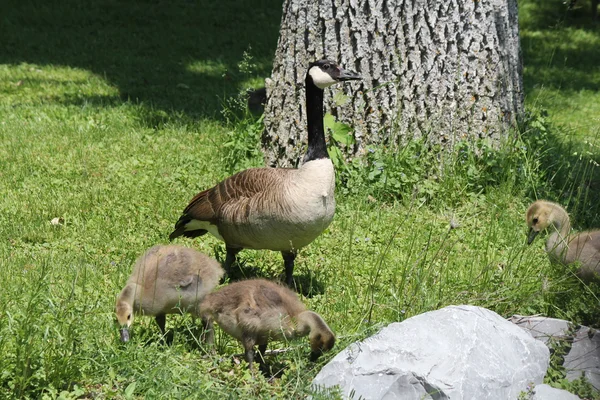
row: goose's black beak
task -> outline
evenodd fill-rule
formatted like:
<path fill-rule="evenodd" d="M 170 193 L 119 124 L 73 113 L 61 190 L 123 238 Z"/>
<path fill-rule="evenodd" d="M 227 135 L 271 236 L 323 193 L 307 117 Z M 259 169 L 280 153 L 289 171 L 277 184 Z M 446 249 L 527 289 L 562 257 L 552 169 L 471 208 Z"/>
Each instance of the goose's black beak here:
<path fill-rule="evenodd" d="M 129 329 L 126 327 L 122 327 L 120 330 L 120 337 L 121 341 L 126 343 L 127 342 L 129 341 Z"/>
<path fill-rule="evenodd" d="M 338 81 L 361 80 L 362 78 L 358 73 L 340 68 L 338 77 L 337 78 Z"/>
<path fill-rule="evenodd" d="M 527 244 L 530 245 L 534 240 L 537 235 L 538 235 L 539 231 L 536 231 L 532 228 L 530 228 L 527 240 Z"/>

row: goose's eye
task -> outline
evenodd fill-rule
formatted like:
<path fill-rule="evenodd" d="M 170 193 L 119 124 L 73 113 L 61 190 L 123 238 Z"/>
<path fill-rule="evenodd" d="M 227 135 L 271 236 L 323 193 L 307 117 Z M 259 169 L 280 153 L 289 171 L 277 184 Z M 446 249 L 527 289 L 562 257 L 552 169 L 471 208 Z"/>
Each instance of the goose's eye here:
<path fill-rule="evenodd" d="M 328 64 L 324 64 L 323 67 L 323 69 L 330 69 L 330 65 Z"/>
<path fill-rule="evenodd" d="M 537 218 L 533 218 L 532 222 L 534 223 L 532 224 L 537 224 L 538 222 L 538 218 L 536 217 Z"/>

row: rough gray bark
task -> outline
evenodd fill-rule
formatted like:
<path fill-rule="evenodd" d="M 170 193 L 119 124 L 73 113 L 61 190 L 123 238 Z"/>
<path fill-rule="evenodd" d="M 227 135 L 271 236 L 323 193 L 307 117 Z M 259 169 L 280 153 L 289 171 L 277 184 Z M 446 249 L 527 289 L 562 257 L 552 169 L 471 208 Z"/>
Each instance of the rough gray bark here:
<path fill-rule="evenodd" d="M 522 78 L 516 0 L 319 0 L 314 2 L 303 0 L 285 0 L 278 44 L 271 78 L 267 80 L 268 101 L 265 110 L 265 132 L 263 136 L 263 145 L 268 165 L 296 165 L 304 150 L 306 138 L 306 119 L 304 93 L 304 78 L 308 62 L 325 57 L 337 60 L 342 66 L 359 72 L 364 78 L 363 82 L 334 86 L 325 93 L 326 109 L 341 121 L 354 127 L 357 141 L 350 153 L 360 152 L 369 143 L 400 144 L 413 137 L 426 137 L 428 141 L 452 146 L 459 139 L 489 138 L 496 143 L 514 122 L 523 105 Z M 341 91 L 348 96 L 346 104 L 336 104 L 335 93 Z"/>

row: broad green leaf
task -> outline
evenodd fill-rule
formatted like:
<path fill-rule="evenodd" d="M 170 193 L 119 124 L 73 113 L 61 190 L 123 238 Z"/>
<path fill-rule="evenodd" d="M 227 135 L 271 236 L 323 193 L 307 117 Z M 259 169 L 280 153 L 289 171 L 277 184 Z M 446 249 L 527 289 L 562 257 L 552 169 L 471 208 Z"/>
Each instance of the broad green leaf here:
<path fill-rule="evenodd" d="M 343 160 L 343 156 L 339 148 L 335 146 L 329 146 L 328 149 L 329 156 L 331 160 L 335 167 L 340 167 L 342 164 Z"/>
<path fill-rule="evenodd" d="M 133 393 L 134 393 L 136 385 L 136 382 L 131 382 L 133 383 L 129 384 L 125 390 L 125 394 L 124 392 L 126 398 L 132 398 Z"/>
<path fill-rule="evenodd" d="M 334 140 L 347 146 L 354 144 L 355 140 L 352 134 L 352 127 L 346 124 L 336 121 L 334 116 L 329 113 L 326 113 L 323 120 L 325 128 L 329 129 Z"/>
<path fill-rule="evenodd" d="M 328 113 L 327 112 L 324 116 L 323 120 L 324 126 L 332 131 L 334 130 L 335 122 L 335 118 L 332 114 Z"/>
<path fill-rule="evenodd" d="M 332 132 L 332 135 L 335 140 L 344 144 L 348 146 L 355 143 L 355 140 L 352 134 L 352 129 L 349 125 L 337 122 L 336 121 L 335 128 Z"/>
<path fill-rule="evenodd" d="M 344 105 L 348 103 L 350 99 L 351 98 L 343 93 L 344 92 L 339 91 L 335 93 L 333 97 L 333 100 L 336 106 L 340 106 Z"/>

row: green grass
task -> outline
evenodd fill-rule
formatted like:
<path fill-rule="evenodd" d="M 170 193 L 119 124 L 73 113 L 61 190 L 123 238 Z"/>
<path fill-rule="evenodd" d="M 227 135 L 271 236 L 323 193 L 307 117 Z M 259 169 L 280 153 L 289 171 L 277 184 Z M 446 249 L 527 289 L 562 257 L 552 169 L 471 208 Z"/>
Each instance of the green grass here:
<path fill-rule="evenodd" d="M 131 343 L 121 345 L 114 319 L 114 300 L 129 275 L 134 259 L 150 246 L 165 242 L 182 209 L 196 192 L 215 183 L 232 172 L 261 162 L 256 147 L 261 124 L 237 109 L 235 95 L 268 74 L 277 38 L 281 4 L 270 2 L 120 2 L 107 0 L 84 5 L 74 1 L 62 8 L 17 1 L 0 15 L 0 184 L 0 283 L 0 398 L 304 398 L 319 367 L 349 343 L 364 338 L 386 324 L 451 304 L 467 303 L 489 307 L 502 315 L 539 313 L 597 326 L 600 318 L 599 287 L 578 282 L 571 269 L 550 265 L 540 240 L 526 247 L 525 208 L 537 196 L 562 201 L 571 211 L 576 229 L 600 225 L 597 190 L 597 151 L 582 136 L 574 135 L 572 143 L 560 138 L 571 131 L 556 99 L 545 104 L 531 102 L 530 94 L 556 79 L 532 72 L 533 64 L 525 65 L 529 107 L 535 112 L 499 151 L 465 145 L 445 158 L 446 170 L 437 170 L 438 156 L 416 141 L 400 151 L 376 148 L 367 158 L 338 169 L 337 216 L 327 231 L 298 255 L 296 273 L 309 308 L 321 313 L 339 337 L 334 351 L 315 364 L 309 363 L 306 339 L 291 343 L 291 350 L 270 360 L 283 374 L 275 380 L 252 379 L 240 357 L 241 347 L 225 334 L 217 337 L 217 355 L 207 356 L 199 340 L 198 325 L 188 317 L 168 317 L 167 326 L 174 331 L 173 346 L 163 346 L 153 318 L 136 318 Z M 279 253 L 247 250 L 240 254 L 242 273 L 275 279 L 283 270 Z M 224 245 L 209 237 L 178 242 L 223 257 Z M 562 102 L 578 101 L 579 92 L 594 92 L 591 86 L 570 91 L 559 85 L 553 89 Z M 525 61 L 537 56 L 540 66 L 553 62 L 552 53 L 525 49 Z M 524 20 L 523 38 L 545 29 L 544 21 Z M 553 65 L 550 75 L 558 77 L 563 64 Z M 522 7 L 544 8 L 541 3 L 524 3 Z M 549 110 L 547 118 L 537 111 L 541 104 Z M 57 216 L 65 220 L 57 226 L 50 223 Z M 263 35 L 250 34 L 260 25 Z"/>

